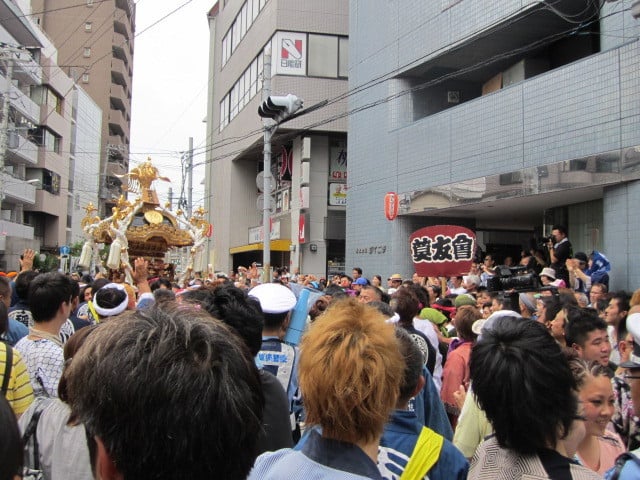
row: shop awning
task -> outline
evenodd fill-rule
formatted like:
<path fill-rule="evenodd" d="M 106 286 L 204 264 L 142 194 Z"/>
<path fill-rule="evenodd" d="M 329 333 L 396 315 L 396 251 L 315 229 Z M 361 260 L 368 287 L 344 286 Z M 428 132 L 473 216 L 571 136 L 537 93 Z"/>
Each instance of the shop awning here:
<path fill-rule="evenodd" d="M 254 243 L 241 246 L 235 247 L 229 249 L 230 254 L 234 254 L 253 251 L 258 251 L 263 250 L 263 242 L 258 243 Z M 270 244 L 271 251 L 276 251 L 285 252 L 290 250 L 291 241 L 287 239 L 281 239 L 279 240 L 272 240 Z"/>

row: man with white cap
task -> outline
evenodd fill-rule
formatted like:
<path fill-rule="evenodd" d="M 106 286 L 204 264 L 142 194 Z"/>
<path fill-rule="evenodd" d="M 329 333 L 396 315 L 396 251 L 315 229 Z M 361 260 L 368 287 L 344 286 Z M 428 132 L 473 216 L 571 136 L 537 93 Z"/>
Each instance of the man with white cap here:
<path fill-rule="evenodd" d="M 255 287 L 249 292 L 249 296 L 255 298 L 260 304 L 265 318 L 262 337 L 262 345 L 257 357 L 263 369 L 276 376 L 287 393 L 291 412 L 298 387 L 297 369 L 298 357 L 298 352 L 296 348 L 283 342 L 289 324 L 291 311 L 295 306 L 297 301 L 295 296 L 289 288 L 277 283 L 265 283 Z"/>

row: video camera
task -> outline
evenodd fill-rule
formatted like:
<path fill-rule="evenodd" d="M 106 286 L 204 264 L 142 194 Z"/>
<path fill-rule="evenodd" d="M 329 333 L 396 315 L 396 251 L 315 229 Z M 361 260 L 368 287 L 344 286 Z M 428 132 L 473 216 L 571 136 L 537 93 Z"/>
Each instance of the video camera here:
<path fill-rule="evenodd" d="M 495 275 L 487 279 L 487 290 L 490 292 L 496 292 L 514 290 L 518 292 L 538 290 L 540 287 L 540 282 L 538 277 L 535 272 L 529 271 L 526 266 L 509 267 L 504 265 L 494 268 Z"/>

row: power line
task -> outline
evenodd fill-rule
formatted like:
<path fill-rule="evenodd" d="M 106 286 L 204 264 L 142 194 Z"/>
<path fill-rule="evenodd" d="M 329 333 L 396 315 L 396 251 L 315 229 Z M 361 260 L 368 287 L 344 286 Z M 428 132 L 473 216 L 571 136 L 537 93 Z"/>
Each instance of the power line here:
<path fill-rule="evenodd" d="M 300 128 L 293 131 L 279 134 L 275 140 L 283 142 L 318 127 L 345 117 L 361 112 L 418 90 L 424 89 L 446 80 L 478 69 L 495 62 L 538 48 L 558 39 L 570 35 L 595 22 L 628 10 L 628 8 L 620 12 L 613 12 L 605 16 L 591 21 L 583 25 L 566 30 L 546 37 L 514 50 L 500 54 L 457 71 L 436 78 L 369 103 L 324 119 Z M 232 151 L 206 160 L 195 165 L 207 164 L 242 153 L 252 154 L 251 148 Z M 213 150 L 213 146 L 193 155 L 203 154 Z M 258 154 L 262 146 L 258 145 L 252 149 Z M 240 141 L 234 141 L 224 145 L 230 145 Z M 344 98 L 354 94 L 350 91 Z M 379 84 L 387 80 L 381 80 Z"/>
<path fill-rule="evenodd" d="M 66 10 L 81 7 L 87 7 L 86 1 L 83 3 L 63 7 L 48 9 L 36 12 L 26 13 L 22 15 L 13 16 L 0 19 L 0 22 L 3 22 L 17 18 L 25 18 L 41 14 L 44 14 L 52 12 Z M 108 1 L 114 1 L 112 0 L 94 0 L 94 4 L 102 3 Z"/>

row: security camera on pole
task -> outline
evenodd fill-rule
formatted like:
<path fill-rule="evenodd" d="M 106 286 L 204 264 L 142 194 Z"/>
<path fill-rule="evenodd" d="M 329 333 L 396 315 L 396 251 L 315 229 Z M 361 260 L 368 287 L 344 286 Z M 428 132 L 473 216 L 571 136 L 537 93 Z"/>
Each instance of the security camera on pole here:
<path fill-rule="evenodd" d="M 284 96 L 271 96 L 271 48 L 267 46 L 264 52 L 263 83 L 262 96 L 263 101 L 258 110 L 259 116 L 263 118 L 264 134 L 264 181 L 263 222 L 264 239 L 263 250 L 263 261 L 264 275 L 263 282 L 270 282 L 271 278 L 270 241 L 271 230 L 270 217 L 270 203 L 272 182 L 271 177 L 271 143 L 272 137 L 279 124 L 291 118 L 296 112 L 302 108 L 303 100 L 291 94 Z"/>

